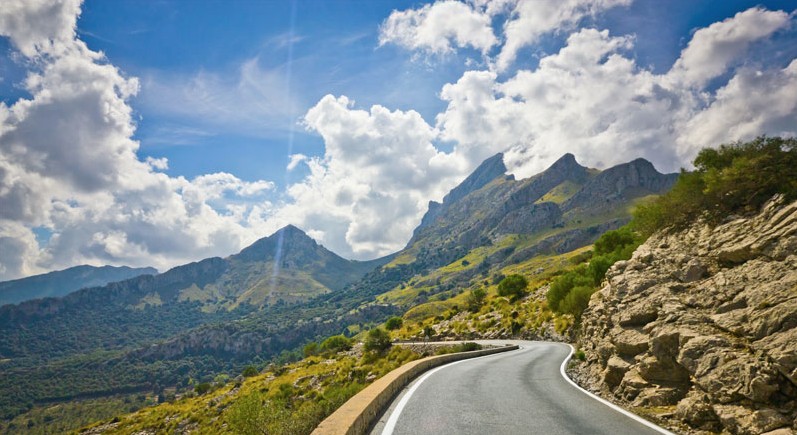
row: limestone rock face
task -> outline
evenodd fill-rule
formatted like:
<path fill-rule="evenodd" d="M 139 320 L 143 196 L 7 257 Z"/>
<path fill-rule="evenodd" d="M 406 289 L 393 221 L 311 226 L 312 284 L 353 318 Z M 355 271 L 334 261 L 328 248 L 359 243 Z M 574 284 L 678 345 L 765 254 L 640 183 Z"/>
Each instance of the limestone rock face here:
<path fill-rule="evenodd" d="M 713 228 L 699 223 L 683 231 L 654 235 L 635 252 L 631 260 L 618 262 L 609 270 L 604 288 L 594 294 L 583 317 L 580 346 L 588 356 L 580 377 L 592 389 L 630 405 L 656 413 L 682 432 L 693 433 L 718 432 L 738 434 L 779 433 L 797 433 L 797 202 L 786 204 L 776 196 L 756 216 L 736 219 Z"/>

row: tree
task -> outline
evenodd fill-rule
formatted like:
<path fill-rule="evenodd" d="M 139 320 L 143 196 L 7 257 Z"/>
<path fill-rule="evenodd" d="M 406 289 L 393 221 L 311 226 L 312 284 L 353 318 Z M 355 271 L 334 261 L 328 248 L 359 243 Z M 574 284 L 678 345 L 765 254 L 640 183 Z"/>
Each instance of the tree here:
<path fill-rule="evenodd" d="M 352 345 L 349 339 L 342 335 L 335 335 L 337 336 L 332 336 L 324 340 L 321 345 L 320 348 L 323 352 L 332 353 L 332 354 L 351 349 Z"/>
<path fill-rule="evenodd" d="M 521 275 L 516 274 L 512 274 L 501 280 L 498 286 L 498 294 L 501 296 L 507 296 L 514 300 L 522 297 L 525 293 L 528 283 L 527 279 Z"/>
<path fill-rule="evenodd" d="M 318 344 L 315 342 L 311 342 L 304 346 L 303 350 L 303 354 L 305 358 L 319 354 L 318 353 Z"/>
<path fill-rule="evenodd" d="M 385 328 L 388 330 L 396 330 L 402 327 L 403 322 L 402 318 L 398 317 L 392 317 L 386 321 Z"/>
<path fill-rule="evenodd" d="M 431 338 L 434 334 L 435 332 L 433 328 L 431 326 L 427 325 L 423 328 L 423 332 L 424 336 L 428 339 Z"/>
<path fill-rule="evenodd" d="M 195 386 L 195 391 L 198 395 L 202 395 L 210 391 L 212 387 L 210 383 L 206 382 L 204 382 Z"/>
<path fill-rule="evenodd" d="M 484 289 L 479 287 L 470 292 L 466 300 L 467 306 L 469 311 L 474 312 L 478 312 L 483 305 L 486 297 L 486 293 Z"/>
<path fill-rule="evenodd" d="M 255 367 L 251 365 L 247 365 L 242 372 L 242 376 L 247 377 L 249 377 L 256 376 L 259 372 L 256 367 Z"/>
<path fill-rule="evenodd" d="M 364 350 L 370 352 L 383 352 L 392 346 L 391 340 L 389 334 L 384 330 L 380 328 L 374 328 L 369 331 L 364 342 Z"/>

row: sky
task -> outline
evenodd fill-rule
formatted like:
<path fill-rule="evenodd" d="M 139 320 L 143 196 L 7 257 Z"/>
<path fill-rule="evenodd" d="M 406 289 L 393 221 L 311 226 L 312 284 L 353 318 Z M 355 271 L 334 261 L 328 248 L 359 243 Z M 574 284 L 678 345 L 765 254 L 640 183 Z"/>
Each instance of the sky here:
<path fill-rule="evenodd" d="M 665 173 L 688 167 L 699 149 L 762 135 L 797 136 L 797 13 L 794 1 L 492 0 L 368 1 L 7 0 L 0 3 L 0 281 L 83 264 L 170 267 L 212 256 L 227 256 L 288 224 L 295 224 L 327 248 L 349 259 L 369 259 L 395 252 L 406 244 L 431 200 L 439 200 L 488 157 L 503 151 L 509 172 L 520 178 L 532 176 L 569 151 L 584 165 L 602 169 L 643 156 Z"/>

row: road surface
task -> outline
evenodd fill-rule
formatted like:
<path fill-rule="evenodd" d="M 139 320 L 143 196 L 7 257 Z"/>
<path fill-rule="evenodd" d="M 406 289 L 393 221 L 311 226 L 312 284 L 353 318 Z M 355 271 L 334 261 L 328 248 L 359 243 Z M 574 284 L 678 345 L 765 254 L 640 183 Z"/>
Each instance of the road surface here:
<path fill-rule="evenodd" d="M 522 349 L 451 363 L 423 374 L 408 386 L 397 396 L 372 430 L 372 434 L 396 435 L 443 434 L 575 434 L 640 435 L 669 433 L 661 429 L 652 428 L 602 403 L 568 382 L 560 371 L 562 363 L 570 352 L 570 347 L 561 343 L 521 341 L 497 341 L 496 343 L 518 344 Z"/>

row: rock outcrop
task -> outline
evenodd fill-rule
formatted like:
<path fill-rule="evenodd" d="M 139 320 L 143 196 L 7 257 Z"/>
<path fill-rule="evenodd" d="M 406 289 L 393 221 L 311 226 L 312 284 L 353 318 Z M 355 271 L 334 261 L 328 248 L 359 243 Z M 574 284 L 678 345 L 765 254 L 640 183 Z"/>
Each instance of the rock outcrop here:
<path fill-rule="evenodd" d="M 585 385 L 644 414 L 660 416 L 680 432 L 689 433 L 717 432 L 738 434 L 779 433 L 797 433 L 797 203 L 786 204 L 776 196 L 757 216 L 735 219 L 715 227 L 698 223 L 683 231 L 655 235 L 638 248 L 630 260 L 616 263 L 608 272 L 605 286 L 593 295 L 583 317 L 580 346 L 586 353 L 586 363 L 577 368 L 578 376 Z"/>

